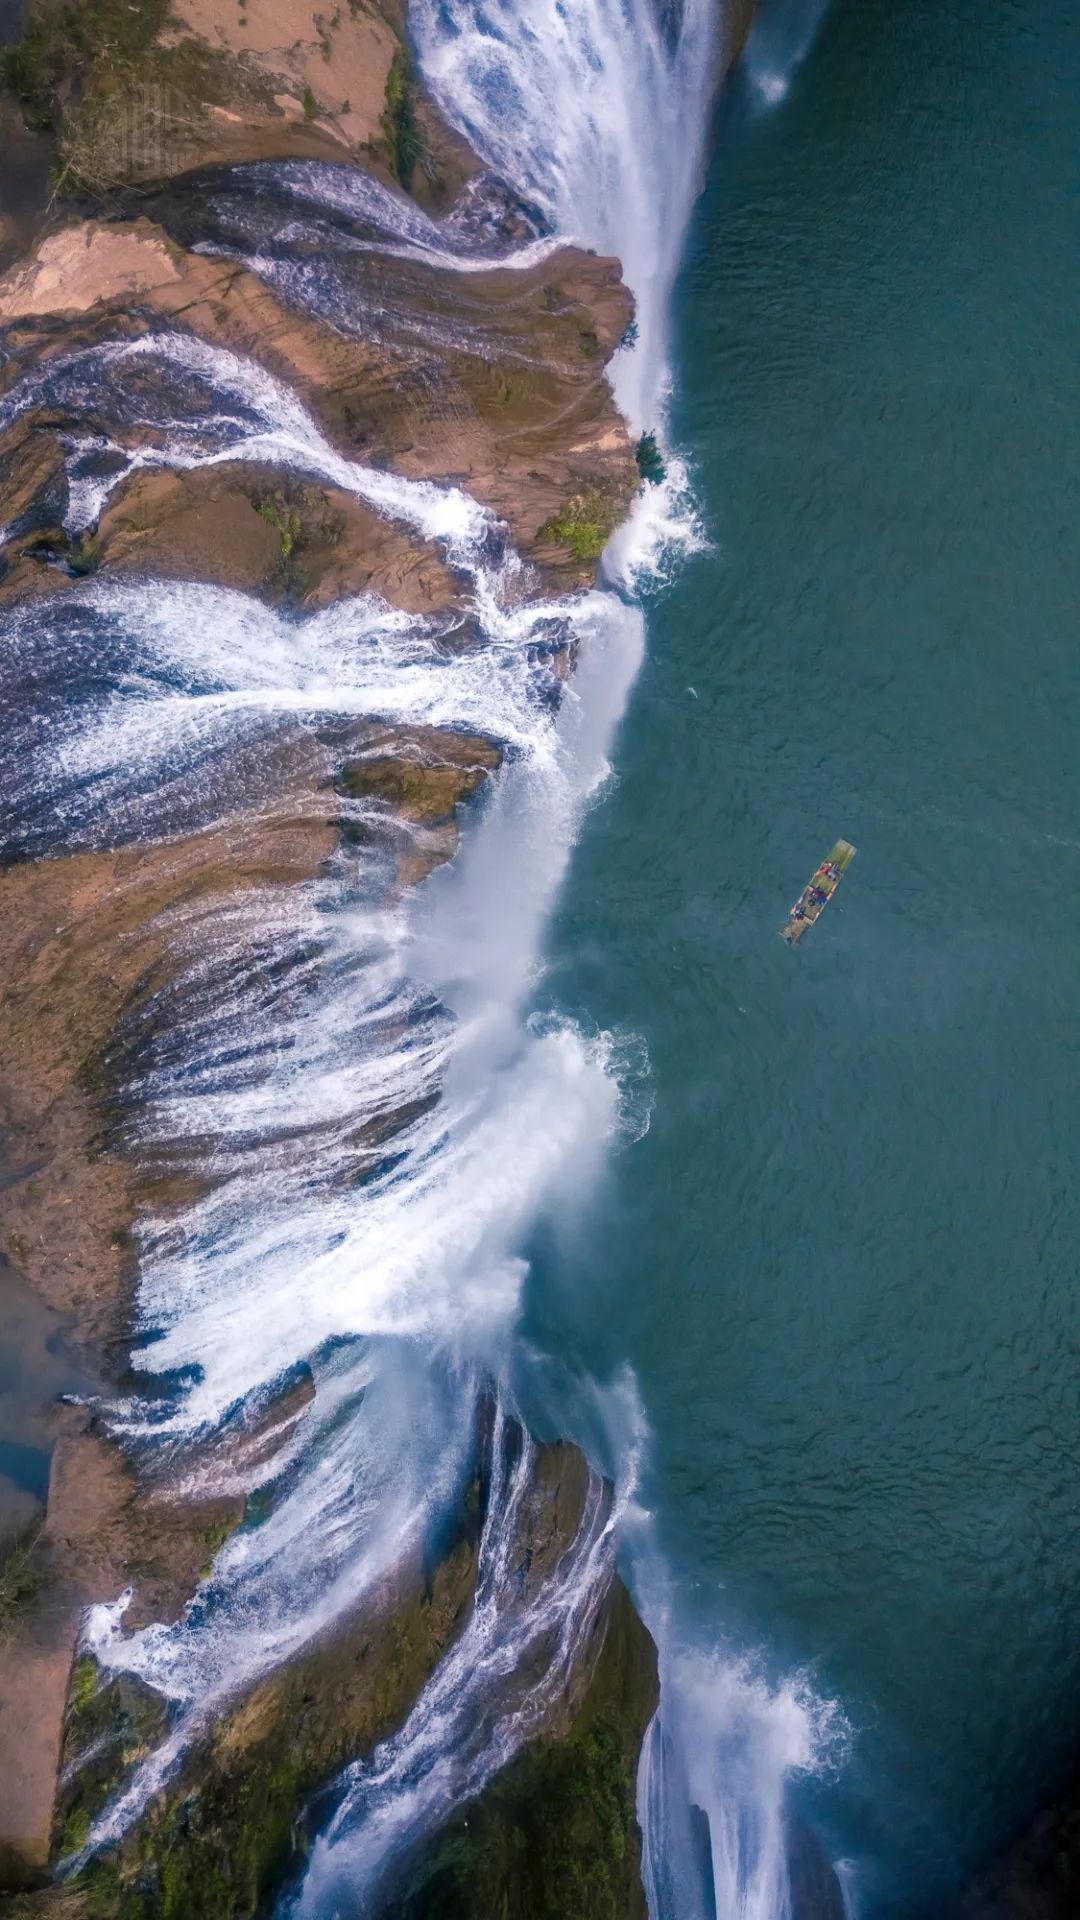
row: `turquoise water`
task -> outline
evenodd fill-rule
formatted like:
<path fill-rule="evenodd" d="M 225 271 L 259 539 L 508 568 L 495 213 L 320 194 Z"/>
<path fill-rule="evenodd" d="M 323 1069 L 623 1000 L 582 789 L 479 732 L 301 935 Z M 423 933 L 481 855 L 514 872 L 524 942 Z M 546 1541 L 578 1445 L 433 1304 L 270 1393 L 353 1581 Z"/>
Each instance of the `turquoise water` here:
<path fill-rule="evenodd" d="M 818 1692 L 841 1701 L 852 1733 L 849 1759 L 813 1796 L 831 1843 L 856 1861 L 864 1915 L 932 1913 L 964 1870 L 1007 1837 L 1070 1763 L 1080 1694 L 1077 1313 L 1080 858 L 1076 313 L 1080 312 L 1075 177 L 1080 18 L 1066 3 L 838 1 L 782 102 L 766 112 L 744 82 L 725 102 L 678 298 L 676 437 L 689 451 L 710 543 L 651 612 L 649 655 L 616 750 L 617 782 L 590 817 L 564 899 L 543 999 L 646 1039 L 656 1100 L 650 1133 L 620 1157 L 577 1238 L 546 1249 L 531 1286 L 531 1333 L 601 1376 L 631 1362 L 654 1436 L 647 1491 L 696 1633 L 761 1652 L 771 1673 L 810 1665 Z M 860 849 L 835 905 L 794 954 L 775 937 L 790 901 L 838 834 Z"/>

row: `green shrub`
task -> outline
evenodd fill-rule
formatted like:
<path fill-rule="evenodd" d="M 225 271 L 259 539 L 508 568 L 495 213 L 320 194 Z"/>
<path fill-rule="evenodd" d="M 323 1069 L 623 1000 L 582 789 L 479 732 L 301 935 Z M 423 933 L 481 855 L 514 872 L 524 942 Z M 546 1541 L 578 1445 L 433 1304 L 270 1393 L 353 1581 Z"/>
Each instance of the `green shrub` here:
<path fill-rule="evenodd" d="M 587 489 L 568 499 L 558 513 L 549 517 L 538 530 L 538 538 L 568 547 L 574 559 L 582 563 L 599 559 L 616 521 L 610 505 L 597 489 Z"/>
<path fill-rule="evenodd" d="M 666 468 L 658 447 L 655 433 L 649 430 L 640 436 L 635 451 L 635 455 L 639 473 L 643 481 L 658 485 L 665 478 Z"/>
<path fill-rule="evenodd" d="M 311 121 L 316 117 L 317 109 L 317 102 L 312 88 L 308 83 L 304 88 L 302 96 L 302 103 L 305 120 Z"/>
<path fill-rule="evenodd" d="M 385 91 L 385 103 L 380 123 L 386 145 L 388 165 L 394 178 L 406 191 L 410 190 L 416 167 L 421 158 L 423 141 L 415 110 L 415 86 L 410 55 L 403 46 L 395 53 L 387 79 Z"/>
<path fill-rule="evenodd" d="M 282 562 L 288 562 L 301 538 L 303 530 L 300 515 L 278 497 L 262 501 L 257 508 L 260 517 L 279 534 Z"/>

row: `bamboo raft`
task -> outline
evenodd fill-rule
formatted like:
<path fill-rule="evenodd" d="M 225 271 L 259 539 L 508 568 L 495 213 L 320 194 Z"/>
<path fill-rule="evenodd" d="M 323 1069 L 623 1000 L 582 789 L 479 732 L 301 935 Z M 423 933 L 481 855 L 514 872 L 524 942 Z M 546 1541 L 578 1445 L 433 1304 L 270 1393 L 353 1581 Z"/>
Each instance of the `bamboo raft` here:
<path fill-rule="evenodd" d="M 780 930 L 780 937 L 790 945 L 794 945 L 810 925 L 814 924 L 834 895 L 847 868 L 855 856 L 856 848 L 844 840 L 838 840 L 803 890 L 790 912 L 787 923 Z"/>

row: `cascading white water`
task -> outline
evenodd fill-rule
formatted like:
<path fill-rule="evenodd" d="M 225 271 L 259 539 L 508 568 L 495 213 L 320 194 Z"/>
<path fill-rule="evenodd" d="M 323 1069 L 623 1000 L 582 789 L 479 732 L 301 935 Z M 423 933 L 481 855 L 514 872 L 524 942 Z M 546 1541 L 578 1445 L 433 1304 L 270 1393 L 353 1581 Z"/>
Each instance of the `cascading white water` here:
<path fill-rule="evenodd" d="M 322 477 L 438 542 L 468 581 L 481 645 L 456 653 L 438 629 L 361 598 L 305 620 L 285 620 L 221 588 L 90 584 L 14 625 L 10 661 L 62 686 L 87 681 L 76 709 L 58 694 L 22 765 L 28 843 L 50 831 L 70 845 L 169 825 L 159 798 L 198 766 L 204 816 L 236 804 L 227 776 L 201 778 L 220 752 L 285 725 L 359 717 L 463 727 L 499 740 L 507 759 L 458 859 L 405 904 L 373 908 L 355 855 L 281 907 L 256 896 L 219 923 L 216 955 L 135 1097 L 147 1147 L 197 1143 L 214 1181 L 180 1220 L 145 1222 L 140 1243 L 143 1398 L 115 1411 L 132 1436 L 180 1441 L 230 1427 L 306 1364 L 317 1396 L 274 1460 L 266 1516 L 229 1541 L 183 1622 L 125 1633 L 122 1604 L 96 1611 L 90 1638 L 104 1666 L 138 1672 L 176 1703 L 173 1730 L 97 1822 L 90 1848 L 120 1835 L 229 1693 L 301 1647 L 423 1539 L 465 1472 L 482 1372 L 504 1374 L 524 1275 L 520 1249 L 541 1206 L 587 1181 L 621 1122 L 616 1040 L 524 1017 L 545 926 L 584 808 L 604 779 L 611 742 L 641 656 L 643 617 L 623 595 L 689 527 L 677 458 L 665 488 L 647 488 L 605 562 L 621 589 L 521 605 L 519 567 L 494 521 L 459 489 L 409 482 L 343 458 L 286 388 L 250 362 L 174 334 L 106 345 L 52 364 L 0 405 L 0 423 L 45 397 L 75 410 L 107 383 L 118 420 L 114 442 L 88 435 L 71 449 L 70 530 L 92 523 L 121 477 L 137 468 L 252 460 Z M 559 235 L 619 256 L 637 302 L 637 340 L 616 357 L 615 389 L 635 429 L 664 426 L 670 296 L 699 171 L 717 35 L 716 0 L 578 0 L 413 0 L 411 15 L 424 72 L 444 107 L 493 166 L 540 204 Z M 553 1586 L 525 1614 L 506 1605 L 505 1549 L 516 1511 L 513 1476 L 493 1503 L 476 1614 L 399 1734 L 349 1773 L 299 1907 L 323 1918 L 325 1889 L 362 1906 L 395 1846 L 416 1842 L 513 1752 L 545 1706 L 508 1685 L 538 1634 L 552 1634 L 565 1669 L 612 1554 L 612 1517 L 595 1503 Z M 786 1920 L 780 1801 L 786 1770 L 809 1761 L 812 1712 L 762 1687 L 753 1710 L 730 1711 L 735 1670 L 707 1653 L 683 1658 L 642 1582 L 645 1609 L 661 1646 L 664 1696 L 642 1765 L 646 1874 L 653 1920 L 697 1920 L 687 1889 L 695 1817 L 708 1821 L 712 1910 L 723 1920 Z M 345 168 L 275 169 L 302 211 L 361 212 L 378 247 L 417 262 L 470 271 L 478 256 L 394 195 L 360 186 Z M 579 664 L 556 714 L 529 644 L 551 622 L 572 626 Z M 259 239 L 237 250 L 293 299 L 305 298 L 305 277 Z M 267 991 L 258 964 L 236 964 L 260 939 L 296 993 Z M 153 365 L 170 408 L 149 423 L 137 376 Z M 510 1704 L 475 1738 L 486 1683 Z M 392 1129 L 392 1150 L 368 1150 L 358 1136 L 375 1120 Z"/>
<path fill-rule="evenodd" d="M 403 618 L 366 596 L 305 620 L 281 618 L 222 588 L 91 581 L 12 626 L 7 668 L 33 686 L 82 687 L 77 709 L 58 705 L 19 770 L 25 812 L 77 843 L 161 824 L 159 794 L 223 739 L 301 717 L 437 723 L 498 737 L 507 757 L 463 858 L 421 895 L 398 907 L 365 904 L 362 865 L 346 854 L 274 924 L 277 969 L 304 992 L 259 998 L 257 966 L 236 977 L 229 940 L 251 941 L 254 901 L 217 928 L 216 959 L 171 1022 L 168 1060 L 133 1089 L 145 1148 L 191 1143 L 212 1176 L 205 1196 L 175 1220 L 143 1223 L 139 1312 L 149 1337 L 134 1362 L 166 1390 L 116 1409 L 116 1423 L 136 1439 L 194 1439 L 259 1406 L 303 1362 L 315 1374 L 316 1400 L 277 1462 L 267 1517 L 230 1541 L 183 1622 L 126 1633 L 122 1605 L 98 1610 L 89 1634 L 102 1665 L 137 1672 L 176 1704 L 175 1726 L 96 1823 L 91 1850 L 123 1832 L 227 1695 L 303 1645 L 421 1542 L 460 1482 L 475 1421 L 478 1363 L 500 1372 L 524 1274 L 517 1250 L 546 1195 L 568 1180 L 581 1182 L 621 1118 L 610 1041 L 563 1024 L 523 1025 L 518 1013 L 582 809 L 605 775 L 611 733 L 641 656 L 641 614 L 607 592 L 537 603 L 514 602 L 518 566 L 489 517 L 458 493 L 374 474 L 334 455 L 301 408 L 249 365 L 165 335 L 134 353 L 99 349 L 48 370 L 51 393 L 88 402 L 101 379 L 124 417 L 123 371 L 152 358 L 171 409 L 137 458 L 184 466 L 243 456 L 254 438 L 260 458 L 327 472 L 439 540 L 472 583 L 472 608 L 484 638 L 467 649 L 444 647 L 438 625 Z M 533 642 L 570 621 L 581 653 L 575 681 L 559 701 Z M 86 473 L 72 520 L 93 509 L 123 463 L 104 478 Z M 357 1134 L 383 1117 L 393 1150 L 358 1155 Z M 589 1591 L 584 1569 L 566 1588 L 568 1634 Z M 182 403 L 193 377 L 218 409 L 197 405 L 189 432 Z M 231 799 L 213 782 L 200 788 L 203 818 Z M 528 1623 L 505 1655 L 519 1659 L 533 1632 Z"/>
<path fill-rule="evenodd" d="M 618 258 L 637 303 L 638 342 L 617 358 L 612 372 L 619 402 L 637 430 L 654 425 L 668 379 L 670 298 L 703 159 L 706 118 L 715 82 L 719 11 L 716 0 L 687 0 L 673 7 L 647 0 L 582 0 L 568 7 L 551 0 L 524 6 L 516 0 L 413 0 L 409 15 L 426 78 L 445 113 L 499 172 L 538 201 L 562 236 Z"/>
<path fill-rule="evenodd" d="M 441 1663 L 401 1729 L 346 1772 L 336 1813 L 315 1849 L 298 1900 L 287 1904 L 298 1920 L 328 1920 L 340 1912 L 354 1912 L 358 1892 L 363 1913 L 375 1910 L 382 1880 L 417 1838 L 433 1831 L 459 1806 L 475 1796 L 538 1727 L 571 1678 L 576 1652 L 605 1592 L 619 1507 L 612 1509 L 602 1477 L 591 1471 L 577 1534 L 549 1579 L 523 1610 L 519 1590 L 523 1572 L 518 1532 L 532 1488 L 533 1445 L 526 1438 L 516 1461 L 508 1457 L 505 1415 L 496 1408 L 490 1489 L 480 1550 L 475 1604 L 461 1637 Z"/>
<path fill-rule="evenodd" d="M 702 164 L 707 115 L 713 91 L 721 11 L 715 0 L 687 0 L 670 8 L 647 0 L 597 0 L 523 7 L 514 0 L 413 0 L 411 16 L 426 77 L 445 112 L 490 163 L 540 204 L 561 234 L 618 256 L 637 303 L 637 340 L 616 356 L 612 380 L 630 422 L 666 437 L 665 404 L 670 387 L 670 303 Z M 662 1699 L 643 1754 L 639 1808 L 644 1839 L 644 1874 L 653 1920 L 791 1920 L 782 1799 L 789 1774 L 815 1765 L 829 1744 L 834 1709 L 816 1701 L 809 1687 L 773 1689 L 738 1660 L 699 1646 L 682 1625 L 658 1569 L 651 1529 L 638 1524 L 629 1542 L 637 1573 L 636 1596 L 660 1649 Z M 640 587 L 663 573 L 666 556 L 700 541 L 678 450 L 665 443 L 669 475 L 663 488 L 647 488 L 630 523 L 610 544 L 607 564 Z M 808 46 L 826 0 L 800 0 L 795 31 L 787 8 L 756 41 L 761 68 L 796 64 Z M 619 1458 L 617 1436 L 608 1455 Z"/>

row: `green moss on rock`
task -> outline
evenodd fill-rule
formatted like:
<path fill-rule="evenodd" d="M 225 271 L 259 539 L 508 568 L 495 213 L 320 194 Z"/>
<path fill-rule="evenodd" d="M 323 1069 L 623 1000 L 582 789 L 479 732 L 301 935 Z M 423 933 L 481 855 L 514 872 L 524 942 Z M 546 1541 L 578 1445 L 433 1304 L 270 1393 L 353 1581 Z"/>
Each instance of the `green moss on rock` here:
<path fill-rule="evenodd" d="M 657 1700 L 655 1650 L 621 1583 L 616 1583 L 607 1605 L 602 1646 L 584 1701 L 566 1738 L 545 1738 L 524 1751 L 423 1851 L 385 1915 L 385 1920 L 645 1920 L 646 1908 L 640 1873 L 640 1836 L 635 1813 L 636 1768 L 643 1735 Z"/>
<path fill-rule="evenodd" d="M 600 1722 L 586 1734 L 564 1743 L 543 1742 L 516 1761 L 469 1813 L 443 1836 L 392 1910 L 388 1920 L 517 1920 L 621 1920 L 627 1908 L 627 1868 L 635 1853 L 633 1784 L 616 1727 Z"/>
<path fill-rule="evenodd" d="M 106 193 L 133 181 L 164 177 L 192 164 L 208 131 L 211 106 L 273 106 L 272 94 L 265 82 L 240 60 L 190 35 L 164 47 L 158 39 L 171 14 L 167 0 L 34 0 L 22 40 L 0 55 L 0 82 L 20 101 L 29 124 L 59 133 L 58 189 Z"/>
<path fill-rule="evenodd" d="M 404 1717 L 435 1663 L 459 1631 L 475 1579 L 475 1543 L 464 1539 L 451 1549 L 427 1584 L 417 1567 L 377 1618 L 366 1610 L 295 1662 L 259 1683 L 215 1724 L 115 1851 L 90 1860 L 75 1881 L 91 1920 L 252 1920 L 296 1859 L 297 1823 L 309 1798 Z M 71 1781 L 57 1820 L 57 1854 L 94 1816 L 164 1730 L 165 1702 L 126 1677 L 97 1693 L 79 1722 L 75 1751 L 65 1744 L 65 1769 Z"/>
<path fill-rule="evenodd" d="M 378 799 L 416 823 L 432 824 L 450 818 L 459 804 L 474 795 L 498 760 L 495 750 L 478 741 L 479 756 L 471 766 L 435 760 L 426 763 L 402 756 L 376 755 L 349 763 L 342 773 L 339 785 L 350 797 Z"/>
<path fill-rule="evenodd" d="M 586 488 L 582 492 L 572 495 L 558 512 L 547 519 L 538 530 L 538 540 L 567 547 L 575 561 L 583 564 L 599 559 L 619 517 L 617 505 L 607 499 L 597 488 Z"/>

